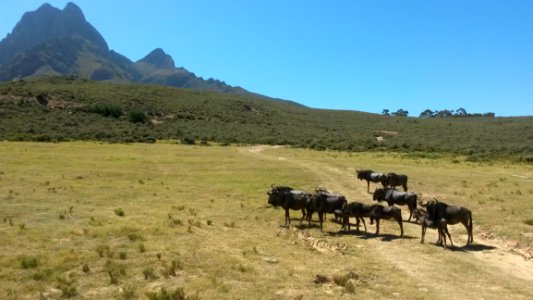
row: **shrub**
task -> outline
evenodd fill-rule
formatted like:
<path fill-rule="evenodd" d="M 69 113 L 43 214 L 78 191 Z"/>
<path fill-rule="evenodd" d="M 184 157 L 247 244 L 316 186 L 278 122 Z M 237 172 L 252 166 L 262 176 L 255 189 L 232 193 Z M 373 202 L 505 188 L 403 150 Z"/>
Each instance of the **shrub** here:
<path fill-rule="evenodd" d="M 115 208 L 114 212 L 117 216 L 124 217 L 125 215 L 124 211 L 120 208 L 116 209 Z"/>
<path fill-rule="evenodd" d="M 190 137 L 185 137 L 181 139 L 182 144 L 189 145 L 194 145 L 195 143 L 195 139 Z"/>
<path fill-rule="evenodd" d="M 144 123 L 146 122 L 148 118 L 146 114 L 141 110 L 136 109 L 131 111 L 128 114 L 128 121 L 132 122 L 133 123 Z"/>
<path fill-rule="evenodd" d="M 123 114 L 122 109 L 120 106 L 108 103 L 103 104 L 101 103 L 91 104 L 87 109 L 87 112 L 99 114 L 106 117 L 111 117 L 118 118 Z"/>

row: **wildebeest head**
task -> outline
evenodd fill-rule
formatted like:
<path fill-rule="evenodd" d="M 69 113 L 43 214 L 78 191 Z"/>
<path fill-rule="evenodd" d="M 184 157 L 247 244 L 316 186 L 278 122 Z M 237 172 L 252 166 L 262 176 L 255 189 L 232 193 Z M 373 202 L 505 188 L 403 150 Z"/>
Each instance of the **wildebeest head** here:
<path fill-rule="evenodd" d="M 272 205 L 275 207 L 282 204 L 284 193 L 289 193 L 293 190 L 291 187 L 283 186 L 279 186 L 271 185 L 271 190 L 267 192 L 268 198 L 268 204 Z"/>
<path fill-rule="evenodd" d="M 373 194 L 373 200 L 376 201 L 385 200 L 386 191 L 384 189 L 378 188 L 380 189 L 375 189 L 374 193 Z"/>
<path fill-rule="evenodd" d="M 368 170 L 358 170 L 356 171 L 357 175 L 357 177 L 359 180 L 368 179 L 369 174 L 374 173 L 372 172 L 374 171 L 366 169 Z"/>

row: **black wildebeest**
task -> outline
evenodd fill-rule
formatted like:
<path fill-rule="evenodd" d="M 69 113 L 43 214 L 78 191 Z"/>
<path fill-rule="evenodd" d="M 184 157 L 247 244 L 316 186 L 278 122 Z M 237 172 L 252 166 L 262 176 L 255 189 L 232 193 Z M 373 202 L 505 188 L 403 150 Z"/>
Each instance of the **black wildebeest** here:
<path fill-rule="evenodd" d="M 437 245 L 444 245 L 446 248 L 446 238 L 445 233 L 451 241 L 449 242 L 453 245 L 452 241 L 451 236 L 448 230 L 446 220 L 442 219 L 438 221 L 430 219 L 429 214 L 425 211 L 421 209 L 415 209 L 413 216 L 417 222 L 421 225 L 421 239 L 420 243 L 424 243 L 425 234 L 427 228 L 437 229 L 438 235 Z"/>
<path fill-rule="evenodd" d="M 381 183 L 385 188 L 386 186 L 386 175 L 382 173 L 378 173 L 368 169 L 366 170 L 358 170 L 356 171 L 358 180 L 366 180 L 367 182 L 367 192 L 369 192 L 369 183 L 372 182 L 377 183 Z"/>
<path fill-rule="evenodd" d="M 402 186 L 405 192 L 406 191 L 408 190 L 407 184 L 408 180 L 408 175 L 398 174 L 391 172 L 386 175 L 386 179 L 385 181 L 387 186 L 393 188 L 397 186 Z"/>
<path fill-rule="evenodd" d="M 285 212 L 285 226 L 291 223 L 289 209 L 296 210 L 301 210 L 303 215 L 300 224 L 305 217 L 310 222 L 311 217 L 312 213 L 311 202 L 311 194 L 303 191 L 295 190 L 290 187 L 284 186 L 275 186 L 273 185 L 268 193 L 268 203 L 275 207 L 280 206 L 284 208 Z"/>
<path fill-rule="evenodd" d="M 422 206 L 425 206 L 430 219 L 434 220 L 438 220 L 445 219 L 447 224 L 454 225 L 460 223 L 464 226 L 467 231 L 467 241 L 466 245 L 473 243 L 473 232 L 472 214 L 470 210 L 466 208 L 459 206 L 452 206 L 435 199 L 427 202 Z"/>
<path fill-rule="evenodd" d="M 343 222 L 343 230 L 347 227 L 349 231 L 350 229 L 349 217 L 355 217 L 356 221 L 357 232 L 359 232 L 359 227 L 360 221 L 362 221 L 366 234 L 367 230 L 366 224 L 364 218 L 371 218 L 371 225 L 373 222 L 373 217 L 371 214 L 372 211 L 377 204 L 372 205 L 368 204 L 364 204 L 359 202 L 350 202 L 345 205 L 342 210 Z"/>
<path fill-rule="evenodd" d="M 414 211 L 417 207 L 417 194 L 410 192 L 404 192 L 398 191 L 394 189 L 388 188 L 390 189 L 375 189 L 373 196 L 373 200 L 378 201 L 386 201 L 390 207 L 395 204 L 400 205 L 407 205 L 410 212 L 408 221 L 410 221 Z"/>
<path fill-rule="evenodd" d="M 346 198 L 342 195 L 338 194 L 334 194 L 326 191 L 325 189 L 318 188 L 315 189 L 315 193 L 312 197 L 313 209 L 317 212 L 319 217 L 320 225 L 321 230 L 323 230 L 323 225 L 324 217 L 326 213 L 334 213 L 337 211 L 342 211 L 342 209 L 347 202 Z"/>
<path fill-rule="evenodd" d="M 383 219 L 389 220 L 392 219 L 398 222 L 400 227 L 401 231 L 400 237 L 403 237 L 403 226 L 401 213 L 401 209 L 397 207 L 393 206 L 386 207 L 379 205 L 374 205 L 371 214 L 371 223 L 374 218 L 376 222 L 376 235 L 379 235 L 379 230 L 380 220 Z"/>

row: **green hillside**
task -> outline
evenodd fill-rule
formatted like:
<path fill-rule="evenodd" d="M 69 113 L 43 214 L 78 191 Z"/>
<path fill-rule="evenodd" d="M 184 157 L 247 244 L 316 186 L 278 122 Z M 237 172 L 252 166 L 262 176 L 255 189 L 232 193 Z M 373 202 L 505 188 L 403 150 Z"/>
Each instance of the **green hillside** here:
<path fill-rule="evenodd" d="M 505 117 L 432 118 L 428 119 L 384 116 L 354 111 L 312 109 L 286 101 L 269 100 L 259 97 L 213 93 L 149 85 L 129 84 L 114 84 L 71 78 L 51 78 L 33 81 L 4 82 L 0 84 L 0 138 L 5 140 L 44 141 L 97 140 L 108 142 L 154 142 L 158 140 L 175 139 L 187 143 L 208 143 L 281 144 L 304 148 L 352 151 L 383 150 L 403 151 L 420 155 L 428 155 L 446 152 L 463 154 L 472 160 L 503 158 L 525 161 L 533 161 L 533 117 Z"/>

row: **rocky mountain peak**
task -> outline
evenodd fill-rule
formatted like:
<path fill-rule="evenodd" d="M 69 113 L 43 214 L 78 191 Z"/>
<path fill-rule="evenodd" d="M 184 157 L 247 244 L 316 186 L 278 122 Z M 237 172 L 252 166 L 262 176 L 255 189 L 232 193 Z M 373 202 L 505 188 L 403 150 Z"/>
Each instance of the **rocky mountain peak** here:
<path fill-rule="evenodd" d="M 10 34 L 0 42 L 0 65 L 7 64 L 13 59 L 15 55 L 29 50 L 38 45 L 51 40 L 67 37 L 78 36 L 91 42 L 104 51 L 108 51 L 108 46 L 104 39 L 92 25 L 86 21 L 82 11 L 76 4 L 69 2 L 62 11 L 48 4 L 44 4 L 34 11 L 25 13 L 21 19 Z"/>
<path fill-rule="evenodd" d="M 149 53 L 149 54 L 139 61 L 153 65 L 158 68 L 169 69 L 174 69 L 175 65 L 173 60 L 171 56 L 167 54 L 160 48 L 156 48 L 156 49 Z"/>

